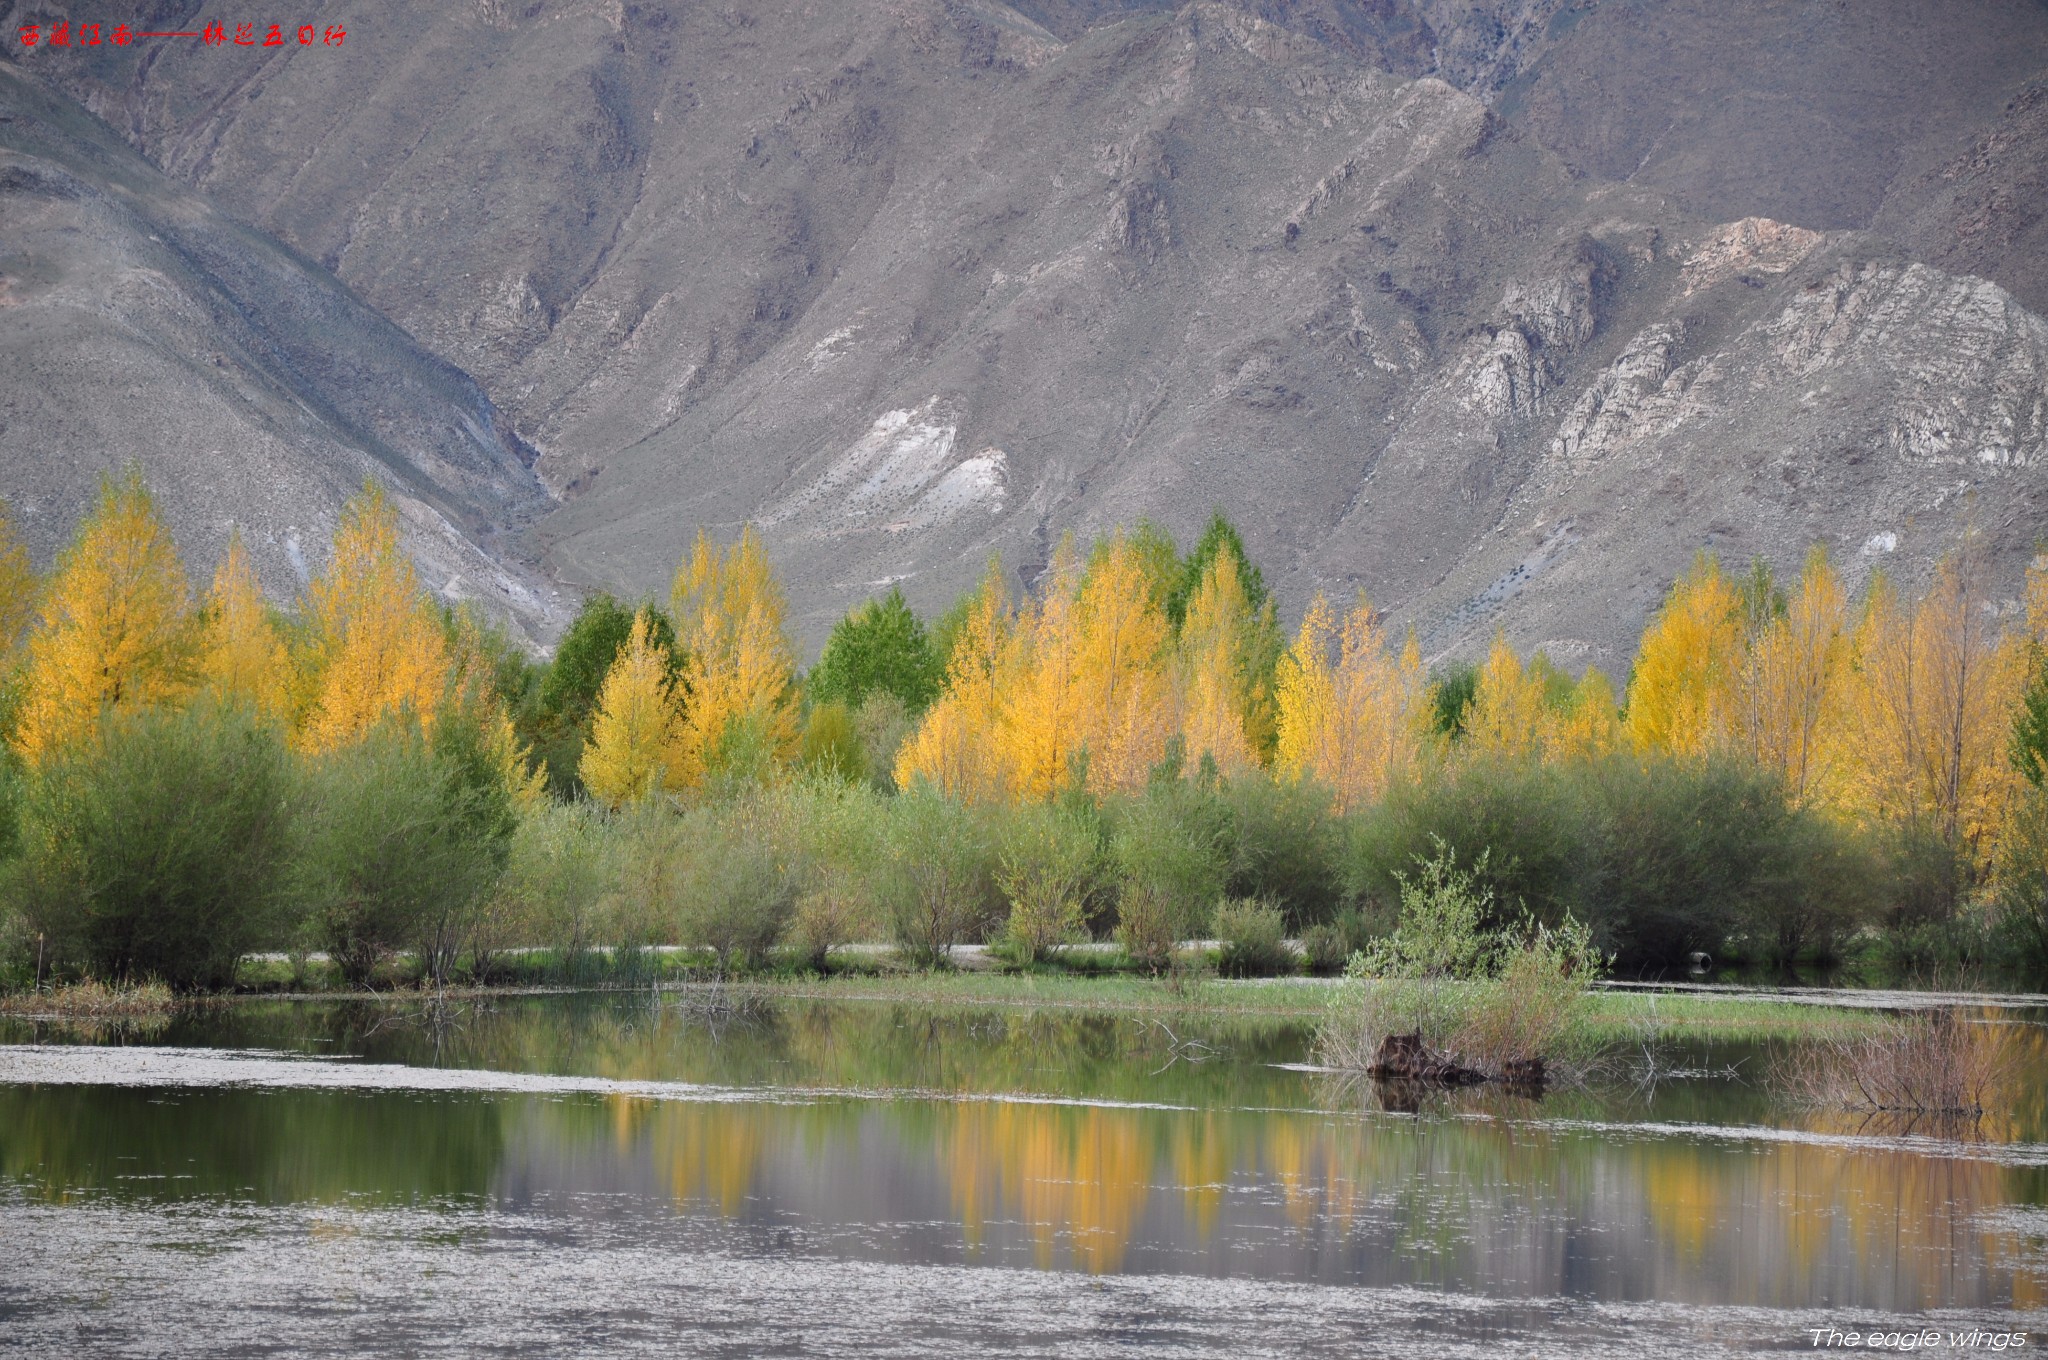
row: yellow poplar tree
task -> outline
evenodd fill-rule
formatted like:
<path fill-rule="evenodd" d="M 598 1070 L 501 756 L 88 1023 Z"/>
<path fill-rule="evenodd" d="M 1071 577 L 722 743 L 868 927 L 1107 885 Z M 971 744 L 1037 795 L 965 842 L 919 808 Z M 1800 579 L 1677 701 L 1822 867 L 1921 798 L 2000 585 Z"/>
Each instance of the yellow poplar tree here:
<path fill-rule="evenodd" d="M 758 753 L 772 763 L 788 759 L 795 751 L 799 737 L 794 686 L 794 649 L 785 630 L 786 605 L 758 532 L 750 524 L 733 547 L 721 553 L 702 530 L 677 576 L 672 594 L 679 647 L 684 655 L 683 684 L 688 699 L 682 721 L 679 777 L 687 784 L 732 758 L 737 741 L 756 741 Z"/>
<path fill-rule="evenodd" d="M 629 637 L 606 672 L 595 702 L 589 738 L 579 764 L 579 775 L 592 796 L 612 806 L 638 801 L 664 788 L 677 786 L 681 751 L 681 728 L 669 675 L 669 658 L 663 648 L 651 639 L 647 610 L 636 614 Z"/>
<path fill-rule="evenodd" d="M 1967 554 L 1943 561 L 1926 596 L 1910 610 L 1883 577 L 1874 581 L 1851 641 L 1853 660 L 1843 718 L 1832 736 L 1844 799 L 1850 810 L 1871 818 L 1925 826 L 1957 850 L 1988 855 L 1988 834 L 1999 822 L 2016 776 L 2007 757 L 2012 720 L 2025 680 L 2023 638 L 1996 639 L 1991 633 L 1975 560 Z"/>
<path fill-rule="evenodd" d="M 231 537 L 228 548 L 217 568 L 207 602 L 205 649 L 200 668 L 204 684 L 221 698 L 245 705 L 266 718 L 289 720 L 293 711 L 294 679 L 289 651 L 272 623 L 250 559 L 238 533 Z"/>
<path fill-rule="evenodd" d="M 1782 774 L 1788 794 L 1795 802 L 1806 800 L 1820 781 L 1822 728 L 1837 698 L 1847 655 L 1847 597 L 1821 546 L 1814 547 L 1808 555 L 1797 590 L 1779 613 L 1752 635 L 1739 679 L 1740 694 L 1734 710 L 1739 724 L 1730 737 L 1753 760 Z"/>
<path fill-rule="evenodd" d="M 1626 732 L 1639 751 L 1698 756 L 1720 746 L 1735 703 L 1735 678 L 1742 663 L 1744 638 L 1739 597 L 1714 558 L 1702 552 L 1687 575 L 1675 583 L 1665 603 L 1644 634 L 1628 692 Z"/>
<path fill-rule="evenodd" d="M 1011 610 L 999 560 L 992 557 L 950 653 L 944 690 L 898 753 L 894 774 L 898 787 L 907 788 L 921 780 L 963 801 L 991 801 L 1004 796 L 1006 784 L 996 730 L 1001 714 L 1002 666 L 1010 650 Z"/>
<path fill-rule="evenodd" d="M 1474 697 L 1466 718 L 1465 744 L 1469 753 L 1518 760 L 1538 760 L 1548 754 L 1555 741 L 1557 723 L 1549 702 L 1547 667 L 1525 666 L 1503 634 L 1498 633 L 1480 670 Z"/>
<path fill-rule="evenodd" d="M 1247 672 L 1249 633 L 1255 622 L 1234 554 L 1222 551 L 1213 557 L 1191 598 L 1180 636 L 1182 675 L 1181 729 L 1187 760 L 1197 766 L 1206 755 L 1224 777 L 1234 777 L 1256 764 L 1256 754 L 1247 733 L 1247 714 L 1261 698 Z"/>
<path fill-rule="evenodd" d="M 197 640 L 189 587 L 174 543 L 136 469 L 119 479 L 103 479 L 97 505 L 59 560 L 42 604 L 39 625 L 29 641 L 28 693 L 17 734 L 18 747 L 29 764 L 90 731 L 103 712 L 181 700 L 191 689 Z"/>
<path fill-rule="evenodd" d="M 304 611 L 310 630 L 307 673 L 313 690 L 301 742 L 312 751 L 331 750 L 353 742 L 385 715 L 403 710 L 430 724 L 449 686 L 451 657 L 444 629 L 417 583 L 413 565 L 399 544 L 397 515 L 382 489 L 372 484 L 345 506 L 333 542 L 333 558 L 326 573 L 308 588 Z"/>
<path fill-rule="evenodd" d="M 1313 778 L 1332 790 L 1340 810 L 1350 810 L 1379 798 L 1392 781 L 1414 771 L 1424 749 L 1427 719 L 1423 667 L 1412 635 L 1399 657 L 1390 656 L 1369 604 L 1362 598 L 1345 622 L 1335 664 L 1330 657 L 1337 626 L 1328 601 L 1318 594 L 1306 614 L 1295 643 L 1279 663 L 1277 767 L 1294 778 Z"/>
<path fill-rule="evenodd" d="M 1079 565 L 1070 537 L 1056 552 L 1040 596 L 1021 612 L 1002 666 L 1006 682 L 1002 695 L 997 738 L 1010 795 L 1023 800 L 1047 800 L 1069 785 L 1075 752 L 1083 745 L 1087 698 L 1083 691 L 1083 641 L 1078 612 Z"/>
<path fill-rule="evenodd" d="M 1156 576 L 1129 537 L 1120 532 L 1103 545 L 1080 584 L 1072 621 L 1078 633 L 1077 681 L 1080 737 L 1088 752 L 1087 787 L 1097 795 L 1142 790 L 1151 770 L 1164 758 L 1168 741 L 1178 726 L 1165 666 L 1170 630 Z"/>
<path fill-rule="evenodd" d="M 1622 727 L 1611 682 L 1598 668 L 1589 667 L 1574 688 L 1566 710 L 1559 718 L 1552 733 L 1550 753 L 1554 759 L 1594 758 L 1612 753 L 1622 745 Z"/>

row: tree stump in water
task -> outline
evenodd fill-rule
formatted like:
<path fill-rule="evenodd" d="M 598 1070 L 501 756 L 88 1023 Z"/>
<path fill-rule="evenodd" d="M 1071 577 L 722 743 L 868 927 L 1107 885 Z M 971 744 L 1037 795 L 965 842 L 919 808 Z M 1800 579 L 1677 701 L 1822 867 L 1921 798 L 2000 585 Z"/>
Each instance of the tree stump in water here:
<path fill-rule="evenodd" d="M 1483 1074 L 1455 1063 L 1430 1051 L 1423 1042 L 1420 1032 L 1388 1035 L 1384 1038 L 1367 1073 L 1376 1079 L 1417 1081 L 1445 1085 L 1477 1084 L 1486 1080 Z"/>

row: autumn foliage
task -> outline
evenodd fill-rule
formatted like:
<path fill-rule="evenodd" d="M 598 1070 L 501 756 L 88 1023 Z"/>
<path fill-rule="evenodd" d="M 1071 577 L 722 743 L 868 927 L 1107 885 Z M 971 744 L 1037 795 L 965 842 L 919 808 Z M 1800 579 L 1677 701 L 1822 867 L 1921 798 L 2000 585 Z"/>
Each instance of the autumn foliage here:
<path fill-rule="evenodd" d="M 1606 942 L 1664 961 L 1677 941 L 1740 936 L 1784 959 L 1870 919 L 1888 857 L 1934 849 L 1949 868 L 1947 910 L 2035 874 L 2046 827 L 2048 571 L 2030 576 L 2026 617 L 1997 610 L 1983 564 L 1966 544 L 1913 592 L 1875 573 L 1854 592 L 1818 547 L 1791 581 L 1697 557 L 1647 621 L 1626 684 L 1494 634 L 1463 687 L 1432 679 L 1418 638 L 1365 600 L 1312 597 L 1291 637 L 1235 532 L 1219 517 L 1185 557 L 1152 525 L 1059 544 L 1028 579 L 992 559 L 973 593 L 929 631 L 896 592 L 847 616 L 807 687 L 766 543 L 751 526 L 726 543 L 697 532 L 663 602 L 594 601 L 550 671 L 473 617 L 429 598 L 401 544 L 401 505 L 372 486 L 344 509 L 326 564 L 295 600 L 266 599 L 248 544 L 233 536 L 198 598 L 149 492 L 136 472 L 109 480 L 46 576 L 39 577 L 0 513 L 0 643 L 18 767 L 51 789 L 150 777 L 149 762 L 106 759 L 109 741 L 159 742 L 165 768 L 215 769 L 177 744 L 216 730 L 275 747 L 306 778 L 322 885 L 298 887 L 364 977 L 405 935 L 440 977 L 461 949 L 509 949 L 519 926 L 489 915 L 502 866 L 541 883 L 534 846 L 576 845 L 578 898 L 611 902 L 622 941 L 714 932 L 727 960 L 757 958 L 767 941 L 724 873 L 775 884 L 775 927 L 814 942 L 887 931 L 920 957 L 994 931 L 1028 960 L 1110 931 L 1162 967 L 1174 940 L 1218 920 L 1359 938 L 1420 834 L 1459 822 L 1470 859 L 1491 847 L 1499 900 L 1558 915 L 1567 878 L 1582 898 L 1687 901 L 1691 925 L 1600 919 Z M 79 882 L 53 801 L 30 820 L 53 882 Z M 1664 882 L 1733 864 L 1720 887 Z M 695 842 L 725 846 L 725 870 L 699 862 Z M 569 825 L 549 795 L 587 801 Z M 491 927 L 460 925 L 448 894 Z"/>

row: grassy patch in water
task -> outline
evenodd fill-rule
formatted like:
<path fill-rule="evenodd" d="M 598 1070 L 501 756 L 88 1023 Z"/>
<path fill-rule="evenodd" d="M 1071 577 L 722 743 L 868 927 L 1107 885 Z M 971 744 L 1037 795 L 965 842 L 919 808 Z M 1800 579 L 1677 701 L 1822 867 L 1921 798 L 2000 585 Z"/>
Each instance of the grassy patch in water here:
<path fill-rule="evenodd" d="M 170 988 L 158 982 L 112 985 L 89 979 L 78 982 L 10 993 L 0 993 L 0 1014 L 28 1017 L 54 1017 L 92 1019 L 136 1018 L 169 1015 L 179 1003 Z"/>

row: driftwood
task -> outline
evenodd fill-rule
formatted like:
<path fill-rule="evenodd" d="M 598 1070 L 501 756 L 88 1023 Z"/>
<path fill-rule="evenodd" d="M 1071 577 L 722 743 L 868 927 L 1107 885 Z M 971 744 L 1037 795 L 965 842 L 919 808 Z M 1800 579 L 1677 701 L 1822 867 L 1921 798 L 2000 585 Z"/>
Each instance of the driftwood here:
<path fill-rule="evenodd" d="M 1376 1079 L 1424 1082 L 1439 1085 L 1467 1085 L 1481 1083 L 1487 1079 L 1483 1073 L 1462 1066 L 1430 1050 L 1423 1042 L 1419 1032 L 1388 1035 L 1383 1039 L 1367 1072 Z"/>
<path fill-rule="evenodd" d="M 1382 1041 L 1368 1070 L 1368 1074 L 1378 1080 L 1421 1083 L 1436 1086 L 1459 1086 L 1480 1084 L 1492 1079 L 1486 1073 L 1464 1066 L 1426 1047 L 1419 1032 L 1387 1035 Z M 1540 1090 L 1545 1082 L 1545 1065 L 1541 1057 L 1508 1061 L 1498 1078 L 1504 1085 L 1523 1090 Z"/>

